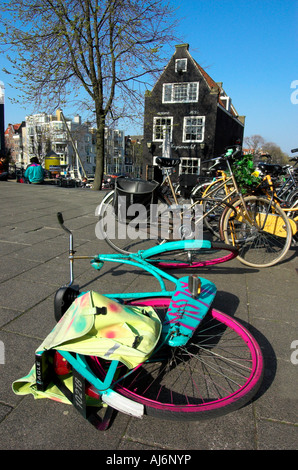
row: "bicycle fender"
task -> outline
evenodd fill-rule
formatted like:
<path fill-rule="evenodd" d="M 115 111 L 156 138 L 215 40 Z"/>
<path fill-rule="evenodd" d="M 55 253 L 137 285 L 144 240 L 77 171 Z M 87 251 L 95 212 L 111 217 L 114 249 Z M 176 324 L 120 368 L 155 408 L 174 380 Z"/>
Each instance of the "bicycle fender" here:
<path fill-rule="evenodd" d="M 144 406 L 141 404 L 131 400 L 121 395 L 113 390 L 109 389 L 109 390 L 103 393 L 101 397 L 102 401 L 109 406 L 125 414 L 138 418 L 142 418 L 144 414 Z"/>
<path fill-rule="evenodd" d="M 164 321 L 163 332 L 168 335 L 167 343 L 172 347 L 185 345 L 191 337 L 208 311 L 213 301 L 217 291 L 216 286 L 210 281 L 203 278 L 199 278 L 200 284 L 200 290 L 194 299 L 189 291 L 189 277 L 187 276 L 178 280 L 174 294 L 172 298 Z"/>
<path fill-rule="evenodd" d="M 109 191 L 104 197 L 100 204 L 96 207 L 95 216 L 99 216 L 101 212 L 102 207 L 106 204 L 107 199 L 113 194 L 114 194 L 115 191 L 113 190 L 111 191 Z"/>

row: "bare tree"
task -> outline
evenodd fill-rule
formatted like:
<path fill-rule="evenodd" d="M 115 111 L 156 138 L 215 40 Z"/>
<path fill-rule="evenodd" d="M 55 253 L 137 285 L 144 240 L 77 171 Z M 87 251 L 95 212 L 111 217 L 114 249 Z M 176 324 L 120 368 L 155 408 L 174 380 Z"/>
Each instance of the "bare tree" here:
<path fill-rule="evenodd" d="M 259 153 L 257 152 L 260 151 L 262 147 L 265 142 L 264 138 L 260 135 L 251 135 L 253 136 L 246 137 L 244 138 L 244 142 L 245 144 L 253 154 Z"/>
<path fill-rule="evenodd" d="M 278 163 L 283 165 L 289 163 L 289 156 L 281 150 L 281 149 L 278 145 L 273 142 L 265 142 L 263 146 L 263 151 L 269 154 L 271 157 L 272 162 Z"/>
<path fill-rule="evenodd" d="M 289 159 L 288 155 L 284 152 L 281 149 L 278 145 L 273 142 L 266 142 L 264 138 L 260 135 L 252 135 L 252 136 L 244 138 L 244 143 L 249 149 L 251 153 L 257 157 L 263 154 L 267 154 L 271 156 L 271 161 L 277 163 L 284 164 L 288 163 Z"/>
<path fill-rule="evenodd" d="M 161 70 L 163 46 L 173 40 L 176 21 L 173 8 L 165 0 L 20 0 L 16 2 L 5 0 L 0 6 L 2 30 L 1 41 L 9 47 L 9 57 L 12 67 L 8 72 L 14 75 L 16 85 L 21 92 L 21 99 L 33 103 L 38 107 L 44 106 L 55 109 L 64 105 L 70 97 L 74 98 L 84 92 L 85 106 L 95 113 L 97 133 L 96 138 L 96 168 L 94 189 L 100 189 L 104 165 L 104 128 L 109 120 L 116 120 L 120 117 L 131 117 L 139 109 L 138 105 L 143 102 L 143 95 L 149 76 Z"/>

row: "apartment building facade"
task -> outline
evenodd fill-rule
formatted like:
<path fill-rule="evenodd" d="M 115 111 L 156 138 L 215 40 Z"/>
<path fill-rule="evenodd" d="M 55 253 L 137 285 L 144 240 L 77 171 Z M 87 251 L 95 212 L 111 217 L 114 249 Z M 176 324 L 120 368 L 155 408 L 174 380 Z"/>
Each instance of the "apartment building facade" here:
<path fill-rule="evenodd" d="M 127 172 L 127 166 L 125 163 L 125 131 L 107 128 L 105 130 L 105 159 L 104 174 L 123 174 Z"/>
<path fill-rule="evenodd" d="M 47 155 L 54 152 L 60 160 L 60 164 L 71 170 L 78 168 L 79 164 L 77 156 L 78 153 L 87 173 L 93 173 L 95 168 L 95 156 L 94 133 L 89 123 L 82 123 L 80 116 L 76 115 L 73 119 L 63 116 L 61 111 L 57 110 L 55 115 L 49 115 L 45 113 L 34 114 L 26 117 L 26 121 L 24 142 L 24 163 L 27 164 L 32 156 L 37 156 L 41 163 L 45 163 Z"/>
<path fill-rule="evenodd" d="M 24 157 L 23 134 L 23 130 L 25 126 L 24 120 L 22 123 L 14 124 L 9 124 L 5 131 L 5 148 L 10 151 L 8 153 L 10 163 L 11 162 L 16 162 L 21 163 Z"/>
<path fill-rule="evenodd" d="M 82 122 L 81 118 L 78 114 L 72 118 L 66 117 L 62 114 L 61 110 L 57 110 L 53 116 L 46 113 L 40 113 L 27 116 L 22 124 L 13 125 L 9 124 L 6 130 L 6 148 L 10 149 L 11 159 L 18 166 L 26 167 L 30 162 L 30 157 L 37 156 L 44 166 L 48 155 L 55 155 L 62 165 L 68 170 L 77 174 L 78 168 L 83 164 L 85 172 L 89 175 L 94 174 L 96 163 L 96 129 L 88 122 Z M 127 169 L 125 163 L 125 138 L 124 131 L 107 129 L 105 131 L 105 173 L 122 173 Z"/>

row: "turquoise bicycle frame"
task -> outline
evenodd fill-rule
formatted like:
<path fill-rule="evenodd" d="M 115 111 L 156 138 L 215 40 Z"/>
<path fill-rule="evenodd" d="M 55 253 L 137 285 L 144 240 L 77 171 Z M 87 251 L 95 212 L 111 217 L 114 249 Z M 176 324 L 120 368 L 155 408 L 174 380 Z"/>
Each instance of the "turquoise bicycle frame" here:
<path fill-rule="evenodd" d="M 179 280 L 159 268 L 153 264 L 153 260 L 147 259 L 158 254 L 170 253 L 176 250 L 188 250 L 211 249 L 211 242 L 208 240 L 191 240 L 180 240 L 158 245 L 147 250 L 142 250 L 135 254 L 99 254 L 90 258 L 92 267 L 97 270 L 101 269 L 105 261 L 126 264 L 140 268 L 148 272 L 158 280 L 160 288 L 158 292 L 106 294 L 106 296 L 117 300 L 131 299 L 136 300 L 146 297 L 150 298 L 167 296 L 172 297 L 166 318 L 163 324 L 163 336 L 167 338 L 168 344 L 174 347 L 186 344 L 208 311 L 214 299 L 217 290 L 215 285 L 210 281 L 203 278 L 195 278 L 197 286 L 192 293 L 189 289 L 189 282 L 195 279 L 187 276 Z M 73 271 L 73 260 L 81 258 L 74 255 L 73 244 L 73 237 L 71 231 L 64 226 L 63 217 L 59 212 L 58 217 L 59 222 L 62 227 L 70 236 L 70 247 L 69 251 L 70 267 L 70 281 L 69 286 L 71 286 L 74 278 Z M 172 292 L 166 289 L 164 279 L 166 279 L 174 284 L 175 288 Z"/>
<path fill-rule="evenodd" d="M 136 300 L 140 298 L 170 296 L 172 297 L 163 325 L 162 334 L 167 338 L 166 342 L 173 347 L 185 345 L 188 341 L 208 311 L 214 299 L 217 290 L 215 284 L 210 281 L 203 278 L 186 276 L 177 280 L 177 279 L 153 265 L 145 258 L 162 253 L 169 252 L 179 249 L 191 249 L 210 248 L 210 242 L 206 240 L 197 240 L 183 241 L 170 242 L 135 254 L 125 255 L 117 254 L 105 255 L 98 255 L 91 261 L 91 265 L 97 270 L 101 269 L 105 261 L 114 262 L 119 262 L 142 268 L 153 276 L 159 281 L 160 287 L 160 292 L 108 294 L 105 296 L 119 300 L 132 299 Z M 171 291 L 166 290 L 165 284 L 163 278 L 172 282 L 175 286 L 175 290 Z M 190 283 L 193 282 L 198 285 L 194 287 L 194 292 L 190 291 Z"/>

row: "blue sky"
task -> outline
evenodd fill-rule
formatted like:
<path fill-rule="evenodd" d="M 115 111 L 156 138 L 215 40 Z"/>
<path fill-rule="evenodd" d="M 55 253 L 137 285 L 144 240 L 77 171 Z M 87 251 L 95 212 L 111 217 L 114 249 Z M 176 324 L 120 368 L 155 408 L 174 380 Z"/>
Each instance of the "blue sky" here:
<path fill-rule="evenodd" d="M 266 141 L 273 141 L 288 154 L 293 147 L 298 148 L 298 104 L 291 103 L 291 95 L 295 90 L 291 88 L 291 83 L 296 80 L 298 86 L 298 0 L 171 0 L 175 5 L 180 6 L 182 20 L 179 28 L 183 41 L 190 44 L 190 53 L 215 81 L 222 82 L 226 93 L 231 96 L 234 105 L 238 113 L 246 116 L 245 135 L 261 134 Z"/>
<path fill-rule="evenodd" d="M 215 81 L 222 82 L 226 93 L 231 96 L 234 105 L 238 113 L 246 116 L 245 136 L 260 134 L 266 141 L 274 142 L 282 148 L 286 153 L 290 153 L 291 148 L 298 147 L 298 94 L 293 95 L 298 88 L 298 0 L 169 0 L 178 9 L 177 14 L 181 19 L 178 31 L 180 43 L 188 43 L 190 53 L 199 64 L 203 66 Z M 8 97 L 13 96 L 14 90 L 7 83 L 0 66 L 0 80 L 5 83 L 5 123 L 22 121 L 31 111 L 10 103 Z M 125 129 L 126 134 L 141 133 L 142 130 Z M 175 50 L 175 44 L 169 48 L 169 60 Z M 292 83 L 297 88 L 291 88 Z"/>

